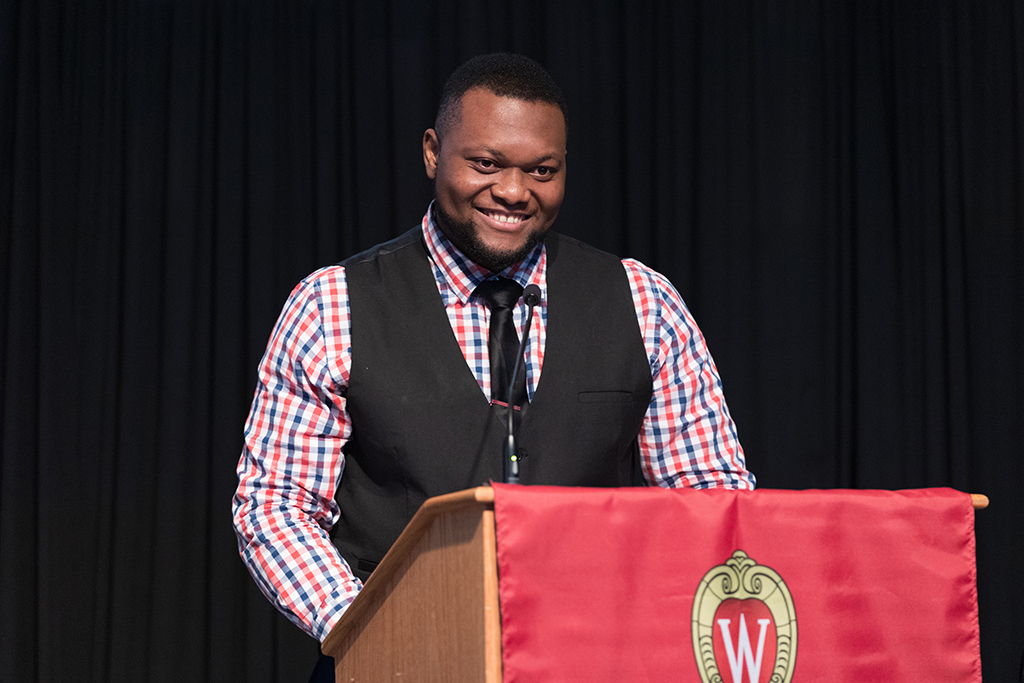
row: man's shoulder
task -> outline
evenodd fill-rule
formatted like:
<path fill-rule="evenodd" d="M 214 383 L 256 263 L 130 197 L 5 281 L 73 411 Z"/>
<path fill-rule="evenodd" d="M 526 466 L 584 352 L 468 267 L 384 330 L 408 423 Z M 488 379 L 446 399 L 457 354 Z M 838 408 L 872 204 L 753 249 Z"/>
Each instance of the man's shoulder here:
<path fill-rule="evenodd" d="M 545 247 L 548 252 L 549 256 L 558 254 L 564 250 L 567 253 L 575 253 L 585 257 L 606 260 L 621 261 L 620 257 L 577 239 L 556 231 L 551 231 L 545 239 Z"/>
<path fill-rule="evenodd" d="M 289 309 L 308 308 L 321 308 L 334 302 L 342 301 L 346 296 L 346 280 L 345 269 L 336 264 L 319 268 L 305 277 L 294 286 L 285 307 Z"/>
<path fill-rule="evenodd" d="M 574 252 L 582 257 L 610 263 L 619 263 L 631 280 L 640 280 L 646 282 L 650 287 L 659 289 L 672 286 L 667 277 L 639 261 L 632 258 L 618 256 L 575 238 L 570 237 L 562 233 L 551 232 L 545 242 L 550 255 L 563 249 L 568 253 Z"/>
<path fill-rule="evenodd" d="M 666 304 L 681 308 L 685 306 L 678 291 L 666 276 L 636 259 L 617 256 L 581 241 L 559 233 L 551 233 L 557 236 L 554 241 L 554 251 L 562 250 L 566 253 L 574 253 L 582 259 L 586 268 L 591 269 L 596 263 L 608 267 L 613 265 L 617 271 L 624 272 L 634 299 L 645 310 L 656 311 Z M 551 254 L 550 248 L 553 244 L 549 242 L 549 258 Z"/>
<path fill-rule="evenodd" d="M 671 282 L 666 276 L 643 263 L 638 260 L 631 258 L 623 258 L 621 261 L 626 272 L 630 279 L 640 281 L 646 284 L 647 286 L 660 291 L 676 291 Z"/>
<path fill-rule="evenodd" d="M 374 261 L 381 257 L 397 253 L 411 246 L 422 244 L 422 227 L 418 225 L 399 236 L 374 246 L 366 250 L 356 254 L 342 261 L 338 265 L 346 268 L 357 265 Z"/>
<path fill-rule="evenodd" d="M 545 239 L 545 246 L 549 268 L 569 267 L 596 274 L 604 273 L 611 277 L 615 277 L 622 272 L 625 261 L 618 256 L 582 241 L 559 232 L 552 231 Z"/>

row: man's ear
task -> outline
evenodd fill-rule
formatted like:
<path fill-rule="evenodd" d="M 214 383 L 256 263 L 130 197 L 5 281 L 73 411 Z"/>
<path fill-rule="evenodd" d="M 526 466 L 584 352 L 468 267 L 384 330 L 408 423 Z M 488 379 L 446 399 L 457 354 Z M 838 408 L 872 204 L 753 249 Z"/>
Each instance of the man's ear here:
<path fill-rule="evenodd" d="M 425 131 L 423 139 L 423 157 L 426 173 L 429 179 L 434 180 L 436 177 L 440 146 L 439 139 L 435 130 L 431 128 Z"/>

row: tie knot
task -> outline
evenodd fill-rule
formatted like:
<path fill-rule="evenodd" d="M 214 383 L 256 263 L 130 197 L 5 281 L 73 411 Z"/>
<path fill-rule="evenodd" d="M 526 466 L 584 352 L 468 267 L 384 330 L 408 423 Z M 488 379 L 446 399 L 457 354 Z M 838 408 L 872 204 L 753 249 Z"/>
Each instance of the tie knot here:
<path fill-rule="evenodd" d="M 474 291 L 474 293 L 484 299 L 492 311 L 499 309 L 511 309 L 522 295 L 523 287 L 513 280 L 501 277 L 503 278 L 488 279 L 478 285 Z"/>

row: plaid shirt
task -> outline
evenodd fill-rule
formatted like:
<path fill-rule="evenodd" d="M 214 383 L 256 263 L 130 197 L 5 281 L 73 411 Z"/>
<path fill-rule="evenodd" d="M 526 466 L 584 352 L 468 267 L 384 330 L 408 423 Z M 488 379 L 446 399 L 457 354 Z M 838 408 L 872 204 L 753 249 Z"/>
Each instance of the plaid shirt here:
<path fill-rule="evenodd" d="M 295 287 L 274 329 L 259 371 L 259 381 L 245 430 L 245 447 L 238 465 L 239 485 L 233 501 L 234 521 L 242 557 L 263 593 L 294 623 L 322 641 L 362 587 L 330 541 L 329 531 L 340 515 L 334 496 L 344 469 L 343 447 L 352 432 L 346 408 L 346 394 L 351 358 L 350 318 L 344 267 L 330 266 L 314 272 Z M 745 468 L 744 456 L 722 392 L 720 379 L 701 334 L 680 297 L 668 280 L 635 260 L 623 260 L 652 372 L 654 394 L 639 436 L 643 472 L 650 483 L 665 487 L 709 487 L 754 488 L 755 479 Z M 489 309 L 471 293 L 490 274 L 463 256 L 434 225 L 429 209 L 421 222 L 435 280 L 454 333 L 485 397 L 491 395 L 487 344 Z M 528 392 L 531 400 L 543 367 L 546 326 L 546 251 L 540 244 L 526 260 L 502 273 L 523 285 L 538 284 L 543 295 L 525 348 Z M 522 335 L 527 307 L 520 301 L 515 312 L 517 331 Z"/>

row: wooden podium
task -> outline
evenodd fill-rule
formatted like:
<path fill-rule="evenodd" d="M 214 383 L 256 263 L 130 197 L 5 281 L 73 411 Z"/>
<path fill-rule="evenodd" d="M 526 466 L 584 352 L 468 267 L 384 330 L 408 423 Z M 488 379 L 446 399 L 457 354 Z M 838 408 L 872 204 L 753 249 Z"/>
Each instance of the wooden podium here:
<path fill-rule="evenodd" d="M 322 651 L 335 659 L 335 681 L 349 683 L 369 681 L 406 681 L 448 683 L 452 681 L 482 681 L 500 683 L 503 677 L 501 620 L 499 596 L 494 503 L 495 491 L 487 486 L 431 498 L 419 510 L 366 583 L 361 592 L 322 644 Z M 980 494 L 971 497 L 974 509 L 984 508 L 989 500 Z"/>
<path fill-rule="evenodd" d="M 498 683 L 502 680 L 501 638 L 494 514 L 494 491 L 488 487 L 479 487 L 429 499 L 424 503 L 366 583 L 361 592 L 322 644 L 322 651 L 335 659 L 335 680 L 341 682 L 408 680 L 447 683 L 454 681 L 482 681 Z"/>

